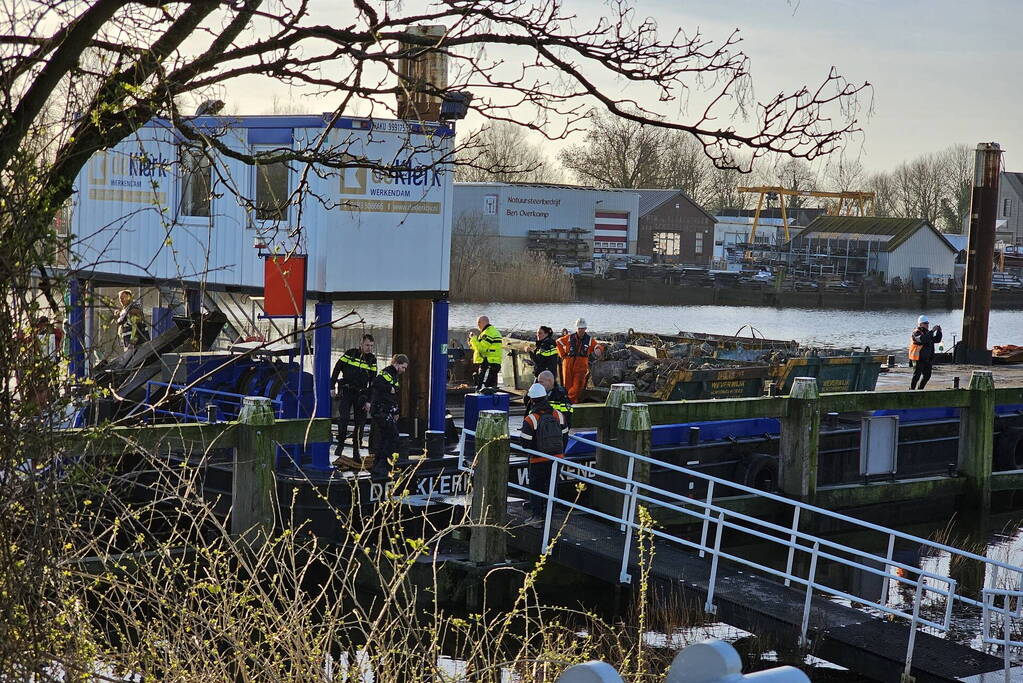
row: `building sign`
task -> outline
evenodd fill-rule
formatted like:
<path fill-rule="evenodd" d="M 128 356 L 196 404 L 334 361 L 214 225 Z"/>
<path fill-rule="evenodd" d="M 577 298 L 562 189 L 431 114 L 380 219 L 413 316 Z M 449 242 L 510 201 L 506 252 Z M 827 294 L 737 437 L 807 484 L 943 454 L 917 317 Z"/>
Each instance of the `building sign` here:
<path fill-rule="evenodd" d="M 428 167 L 410 167 L 406 169 L 369 169 L 364 167 L 343 169 L 340 179 L 341 206 L 343 210 L 358 212 L 396 213 L 413 214 L 441 214 L 441 202 L 425 200 L 431 190 L 443 187 L 439 169 Z"/>
<path fill-rule="evenodd" d="M 171 179 L 171 160 L 162 154 L 156 153 L 151 154 L 141 150 L 127 154 L 118 151 L 102 150 L 92 156 L 88 165 L 88 200 L 103 201 L 167 205 L 166 183 Z"/>
<path fill-rule="evenodd" d="M 550 217 L 550 209 L 560 207 L 562 201 L 560 198 L 528 197 L 509 195 L 505 199 L 507 206 L 504 213 L 505 217 L 539 218 L 546 219 Z"/>
<path fill-rule="evenodd" d="M 484 196 L 483 201 L 483 214 L 487 216 L 495 216 L 497 213 L 498 199 L 498 195 L 494 194 L 489 194 Z"/>
<path fill-rule="evenodd" d="M 629 214 L 624 212 L 597 211 L 595 215 L 594 226 L 594 254 L 624 254 L 628 252 L 628 234 Z"/>

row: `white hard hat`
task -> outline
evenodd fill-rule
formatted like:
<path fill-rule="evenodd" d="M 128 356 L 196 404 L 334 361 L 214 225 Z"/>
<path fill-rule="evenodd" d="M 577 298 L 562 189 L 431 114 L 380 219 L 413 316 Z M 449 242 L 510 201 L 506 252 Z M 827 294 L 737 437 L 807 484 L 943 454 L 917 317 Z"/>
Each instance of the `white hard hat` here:
<path fill-rule="evenodd" d="M 547 395 L 547 390 L 543 385 L 538 383 L 533 383 L 529 388 L 527 395 L 528 397 L 533 399 L 540 398 L 545 398 Z"/>
<path fill-rule="evenodd" d="M 920 315 L 918 318 L 918 324 L 922 324 L 927 323 L 929 324 L 929 320 L 927 316 L 925 315 Z"/>
<path fill-rule="evenodd" d="M 585 329 L 587 328 L 587 324 L 585 320 L 586 319 L 580 318 L 575 322 L 575 327 L 578 329 Z"/>

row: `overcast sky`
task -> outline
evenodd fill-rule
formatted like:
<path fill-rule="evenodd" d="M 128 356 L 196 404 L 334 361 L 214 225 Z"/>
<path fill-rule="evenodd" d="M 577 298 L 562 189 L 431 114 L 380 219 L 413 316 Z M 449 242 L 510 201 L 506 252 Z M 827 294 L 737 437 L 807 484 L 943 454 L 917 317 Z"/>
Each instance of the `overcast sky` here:
<path fill-rule="evenodd" d="M 998 141 L 1006 151 L 1006 169 L 1023 171 L 1023 2 L 1019 0 L 805 0 L 799 2 L 779 0 L 640 0 L 640 7 L 666 24 L 701 25 L 707 33 L 719 35 L 734 27 L 741 28 L 746 52 L 750 55 L 757 93 L 761 100 L 780 89 L 820 79 L 833 64 L 852 81 L 869 81 L 874 87 L 874 113 L 863 122 L 862 161 L 870 170 L 880 170 L 923 152 L 934 151 L 957 142 Z"/>
<path fill-rule="evenodd" d="M 709 39 L 724 40 L 734 28 L 741 29 L 742 49 L 751 57 L 756 98 L 766 100 L 780 90 L 791 91 L 802 85 L 817 85 L 833 65 L 852 82 L 871 82 L 873 111 L 862 116 L 863 135 L 849 140 L 848 156 L 859 158 L 868 170 L 883 170 L 923 153 L 937 151 L 952 144 L 998 141 L 1006 151 L 1006 169 L 1023 171 L 1023 31 L 1023 0 L 678 0 L 637 0 L 638 13 L 654 17 L 665 34 L 680 26 L 689 31 L 699 28 Z M 243 112 L 266 112 L 269 99 L 264 89 L 239 89 L 230 94 Z M 605 9 L 605 0 L 564 0 L 566 7 L 585 19 Z M 331 0 L 319 0 L 319 12 L 329 15 L 337 11 Z M 289 94 L 282 87 L 279 95 L 286 100 Z"/>

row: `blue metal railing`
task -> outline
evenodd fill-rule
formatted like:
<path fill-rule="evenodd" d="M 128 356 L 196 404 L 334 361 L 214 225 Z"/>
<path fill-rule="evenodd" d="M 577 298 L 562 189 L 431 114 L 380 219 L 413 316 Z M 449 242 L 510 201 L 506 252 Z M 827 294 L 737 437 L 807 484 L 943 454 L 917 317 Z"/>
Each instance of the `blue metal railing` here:
<path fill-rule="evenodd" d="M 548 553 L 557 538 L 552 532 L 554 507 L 580 512 L 618 525 L 624 536 L 619 581 L 629 583 L 633 535 L 642 529 L 637 519 L 637 505 L 669 511 L 702 523 L 702 532 L 698 542 L 656 527 L 642 530 L 654 537 L 699 553 L 700 557 L 710 556 L 711 566 L 705 612 L 716 613 L 714 598 L 720 561 L 730 562 L 782 580 L 785 586 L 799 585 L 805 593 L 800 642 L 806 645 L 812 596 L 817 592 L 848 601 L 851 606 L 909 620 L 911 628 L 904 673 L 910 672 L 918 626 L 924 626 L 946 635 L 951 628 L 954 602 L 983 611 L 985 642 L 1018 645 L 1006 635 L 1002 641 L 989 636 L 989 613 L 1003 614 L 1005 619 L 1023 614 L 1023 568 L 951 546 L 862 520 L 623 449 L 599 443 L 576 434 L 568 439 L 624 456 L 629 463 L 624 477 L 577 462 L 567 463 L 564 459 L 511 444 L 511 452 L 552 461 L 549 481 L 527 487 L 509 481 L 509 488 L 545 500 L 541 552 Z M 937 573 L 893 558 L 897 539 L 927 551 L 945 552 L 952 558 L 981 563 L 989 586 L 980 600 L 970 597 L 953 576 Z M 888 543 L 885 555 L 800 531 L 800 516 L 807 513 L 844 522 L 859 531 L 881 533 Z M 734 511 L 714 502 L 715 485 L 787 506 L 791 513 L 791 524 L 787 526 Z M 654 465 L 708 482 L 706 498 L 690 498 L 634 478 L 635 463 Z M 879 599 L 874 600 L 828 584 L 829 575 L 818 573 L 818 560 L 829 561 L 882 579 Z M 610 514 L 574 500 L 559 497 L 556 484 L 561 476 L 622 495 L 622 512 Z M 770 544 L 787 555 L 784 571 L 765 563 L 759 555 L 746 555 L 750 549 L 725 550 L 721 545 L 724 530 L 745 534 Z M 910 606 L 904 607 L 891 601 L 889 586 L 901 585 L 913 594 Z M 472 430 L 464 430 L 458 461 L 459 470 L 473 472 L 472 458 L 465 455 L 464 435 L 475 436 Z M 929 596 L 941 606 L 934 619 L 920 613 Z M 994 607 L 994 596 L 1018 599 L 1015 610 Z M 809 569 L 805 574 L 794 568 L 797 553 L 809 558 Z"/>
<path fill-rule="evenodd" d="M 149 381 L 146 385 L 146 396 L 144 405 L 148 407 L 154 414 L 163 415 L 199 422 L 206 422 L 237 418 L 241 408 L 242 401 L 247 395 L 224 391 L 156 381 Z M 160 407 L 168 397 L 181 397 L 185 405 L 185 412 Z M 282 417 L 282 400 L 270 398 L 277 417 Z M 210 406 L 216 407 L 216 415 L 211 416 L 208 411 Z"/>

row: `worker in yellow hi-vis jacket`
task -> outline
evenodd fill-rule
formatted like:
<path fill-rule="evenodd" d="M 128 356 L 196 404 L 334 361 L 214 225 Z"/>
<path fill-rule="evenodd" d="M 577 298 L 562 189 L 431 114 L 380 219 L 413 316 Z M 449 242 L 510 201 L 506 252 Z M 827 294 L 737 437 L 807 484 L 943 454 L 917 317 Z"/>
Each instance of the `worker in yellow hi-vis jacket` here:
<path fill-rule="evenodd" d="M 473 360 L 476 364 L 475 387 L 477 392 L 484 388 L 497 388 L 497 377 L 501 367 L 503 343 L 501 333 L 490 322 L 488 316 L 480 316 L 477 320 L 478 332 L 470 332 L 468 342 L 473 350 Z"/>

